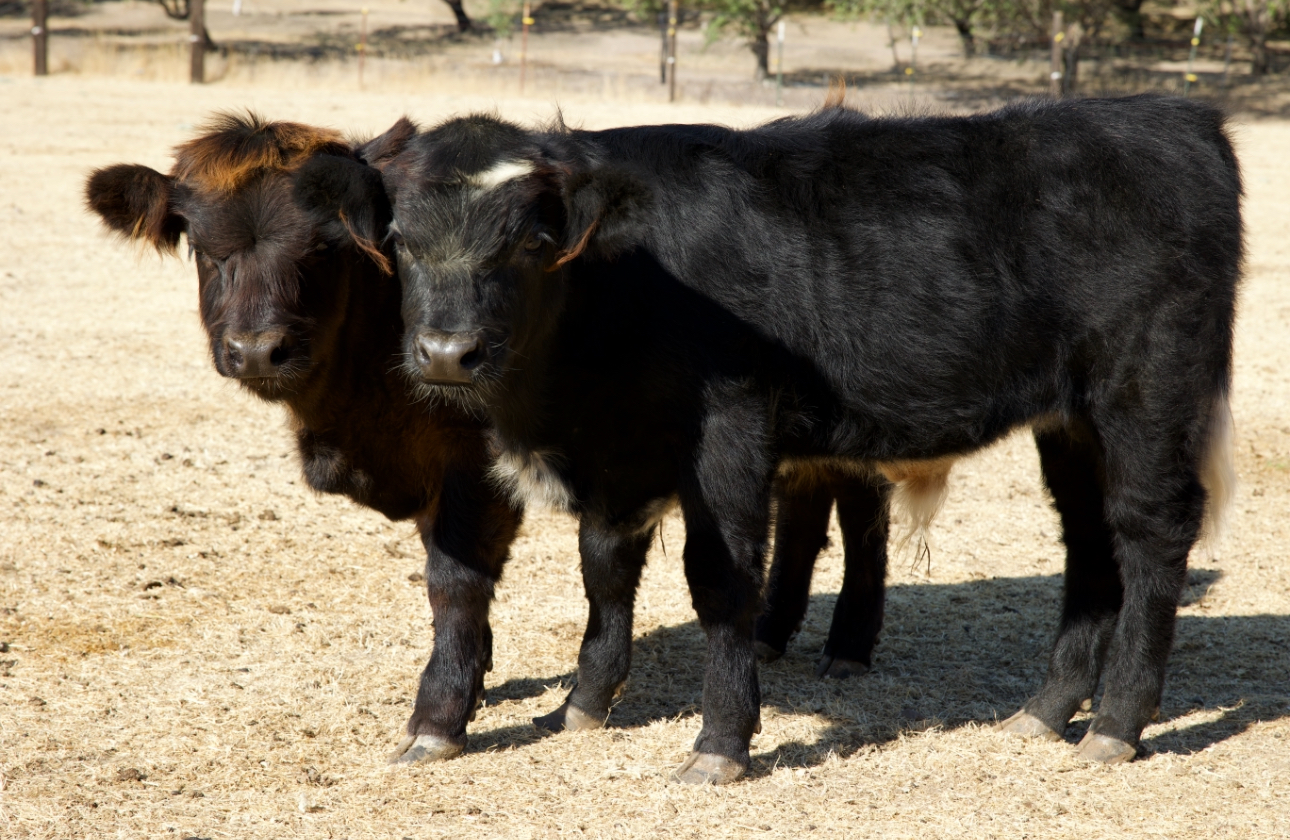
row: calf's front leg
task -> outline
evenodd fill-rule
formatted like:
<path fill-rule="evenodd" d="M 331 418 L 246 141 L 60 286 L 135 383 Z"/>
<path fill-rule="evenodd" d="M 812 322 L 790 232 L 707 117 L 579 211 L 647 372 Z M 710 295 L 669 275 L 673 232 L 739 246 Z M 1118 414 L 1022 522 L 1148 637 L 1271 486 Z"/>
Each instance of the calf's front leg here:
<path fill-rule="evenodd" d="M 460 754 L 467 743 L 466 726 L 482 703 L 484 674 L 492 668 L 492 636 L 489 624 L 490 603 L 521 519 L 521 512 L 500 497 L 480 470 L 450 473 L 445 479 L 436 515 L 419 520 L 418 525 L 427 553 L 426 573 L 427 593 L 434 620 L 435 640 L 431 656 L 421 676 L 414 708 L 404 736 L 389 761 L 404 764 L 448 759 Z"/>
<path fill-rule="evenodd" d="M 747 393 L 718 394 L 709 404 L 722 407 L 706 416 L 692 476 L 682 484 L 681 501 L 686 527 L 684 566 L 693 604 L 708 640 L 703 699 L 703 725 L 690 756 L 674 773 L 675 780 L 687 783 L 728 784 L 743 775 L 751 764 L 749 749 L 752 736 L 760 730 L 760 694 L 754 636 L 763 583 L 773 465 L 764 446 L 769 418 L 764 406 Z"/>
<path fill-rule="evenodd" d="M 588 623 L 579 654 L 577 683 L 563 703 L 555 712 L 533 719 L 537 727 L 550 731 L 602 728 L 608 717 L 611 704 L 623 687 L 630 670 L 634 601 L 654 528 L 638 533 L 625 533 L 600 522 L 596 516 L 585 516 L 580 526 L 579 543 L 585 592 L 589 603 Z"/>

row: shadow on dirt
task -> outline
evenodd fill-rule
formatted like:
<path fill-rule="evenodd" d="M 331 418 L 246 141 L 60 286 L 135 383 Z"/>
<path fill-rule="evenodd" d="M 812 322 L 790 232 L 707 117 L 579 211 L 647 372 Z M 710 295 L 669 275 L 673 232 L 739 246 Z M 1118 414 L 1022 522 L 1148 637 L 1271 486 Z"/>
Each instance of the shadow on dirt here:
<path fill-rule="evenodd" d="M 953 584 L 900 585 L 889 588 L 886 623 L 870 674 L 840 682 L 814 679 L 816 653 L 822 646 L 836 596 L 814 595 L 803 629 L 782 659 L 760 668 L 764 725 L 773 731 L 776 716 L 810 715 L 827 724 L 814 742 L 785 742 L 769 752 L 754 752 L 753 775 L 764 774 L 776 766 L 807 767 L 892 741 L 905 732 L 990 724 L 1013 713 L 1040 686 L 1059 613 L 1060 575 L 992 579 Z M 1142 744 L 1146 753 L 1192 753 L 1237 735 L 1255 723 L 1290 716 L 1290 615 L 1215 616 L 1190 614 L 1179 617 L 1162 708 L 1162 722 L 1195 715 L 1196 721 L 1146 738 Z M 700 713 L 705 641 L 696 621 L 639 635 L 634 642 L 632 677 L 625 695 L 610 715 L 609 727 L 630 729 Z M 572 673 L 541 679 L 512 680 L 489 690 L 489 703 L 531 698 L 550 691 L 554 709 L 574 679 Z M 528 725 L 471 733 L 471 752 L 534 743 L 547 735 Z M 1200 608 L 1222 572 L 1200 568 L 1191 572 L 1182 605 Z M 1068 729 L 1065 740 L 1074 745 L 1083 736 L 1092 715 L 1081 714 Z"/>

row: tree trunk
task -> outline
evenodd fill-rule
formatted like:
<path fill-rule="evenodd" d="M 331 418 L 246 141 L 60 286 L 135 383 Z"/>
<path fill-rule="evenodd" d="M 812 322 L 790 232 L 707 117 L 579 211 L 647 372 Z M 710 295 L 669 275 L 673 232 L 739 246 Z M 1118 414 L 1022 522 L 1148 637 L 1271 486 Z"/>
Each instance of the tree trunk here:
<path fill-rule="evenodd" d="M 1140 41 L 1145 39 L 1144 18 L 1140 11 L 1144 0 L 1116 0 L 1116 8 L 1119 16 L 1129 29 L 1131 40 Z"/>
<path fill-rule="evenodd" d="M 188 20 L 190 15 L 190 8 L 188 0 L 156 0 L 167 16 L 176 20 Z M 219 52 L 219 47 L 210 36 L 208 29 L 203 25 L 204 52 Z"/>
<path fill-rule="evenodd" d="M 1249 40 L 1251 52 L 1251 74 L 1259 77 L 1267 74 L 1270 68 L 1269 56 L 1266 43 L 1271 25 L 1271 15 L 1269 9 L 1269 0 L 1244 0 L 1240 15 L 1245 32 Z"/>
<path fill-rule="evenodd" d="M 1083 34 L 1083 29 L 1078 22 L 1067 28 L 1064 49 L 1064 74 L 1062 80 L 1062 90 L 1063 96 L 1073 95 L 1077 91 L 1079 60 L 1079 51 Z"/>
<path fill-rule="evenodd" d="M 465 11 L 462 0 L 443 0 L 452 10 L 456 18 L 456 22 L 460 33 L 468 32 L 472 28 L 472 23 Z"/>
<path fill-rule="evenodd" d="M 176 20 L 188 20 L 189 14 L 189 8 L 187 0 L 157 0 L 157 1 L 167 16 Z"/>
<path fill-rule="evenodd" d="M 1266 75 L 1270 69 L 1269 55 L 1266 44 L 1267 36 L 1266 32 L 1251 32 L 1250 37 L 1251 61 L 1251 74 L 1257 77 Z"/>
<path fill-rule="evenodd" d="M 965 18 L 961 19 L 956 18 L 953 22 L 961 39 L 965 59 L 970 59 L 974 57 L 975 53 L 975 41 L 970 19 Z"/>
<path fill-rule="evenodd" d="M 757 60 L 756 79 L 761 81 L 769 77 L 770 31 L 770 26 L 759 25 L 760 34 L 748 43 Z"/>

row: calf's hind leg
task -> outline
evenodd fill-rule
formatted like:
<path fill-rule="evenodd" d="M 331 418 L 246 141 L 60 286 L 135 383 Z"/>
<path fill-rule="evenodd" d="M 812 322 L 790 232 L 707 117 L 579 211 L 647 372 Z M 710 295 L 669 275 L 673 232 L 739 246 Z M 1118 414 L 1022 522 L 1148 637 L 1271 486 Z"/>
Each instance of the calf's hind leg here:
<path fill-rule="evenodd" d="M 1177 416 L 1115 419 L 1116 437 L 1103 433 L 1107 467 L 1106 498 L 1107 520 L 1113 530 L 1116 555 L 1125 590 L 1114 630 L 1105 671 L 1105 688 L 1095 717 L 1079 749 L 1081 757 L 1112 764 L 1134 758 L 1142 731 L 1159 710 L 1168 656 L 1172 647 L 1178 601 L 1185 585 L 1188 554 L 1199 533 L 1205 509 L 1205 491 L 1201 484 L 1198 436 L 1192 429 L 1180 428 Z"/>
<path fill-rule="evenodd" d="M 435 628 L 434 649 L 420 679 L 414 710 L 406 726 L 406 734 L 390 758 L 390 763 L 407 764 L 453 758 L 465 749 L 467 725 L 483 700 L 484 673 L 492 668 L 492 637 L 488 616 L 493 595 L 522 515 L 499 496 L 479 471 L 473 470 L 446 474 L 436 515 L 417 522 L 427 551 L 426 586 Z"/>
<path fill-rule="evenodd" d="M 785 652 L 789 640 L 799 628 L 808 608 L 810 583 L 818 554 L 826 546 L 829 514 L 833 506 L 833 490 L 824 482 L 815 482 L 791 476 L 781 480 L 776 489 L 777 507 L 773 556 L 766 587 L 765 605 L 756 625 L 755 644 L 758 657 L 765 662 L 775 661 Z"/>
<path fill-rule="evenodd" d="M 842 588 L 835 606 L 829 634 L 816 671 L 818 677 L 840 679 L 865 673 L 870 669 L 872 652 L 883 623 L 887 558 L 889 486 L 877 478 L 842 477 L 835 482 L 838 517 L 843 537 L 845 562 Z"/>
<path fill-rule="evenodd" d="M 1050 657 L 1047 676 L 1038 694 L 998 728 L 1005 733 L 1057 740 L 1079 707 L 1094 696 L 1123 595 L 1112 539 L 1112 531 L 1105 518 L 1101 474 L 1101 452 L 1086 426 L 1069 430 L 1035 431 L 1042 472 L 1060 519 L 1067 552 L 1061 623 Z"/>
<path fill-rule="evenodd" d="M 601 525 L 588 515 L 580 526 L 579 543 L 585 592 L 589 603 L 588 621 L 579 655 L 577 683 L 563 704 L 555 712 L 533 719 L 537 727 L 551 731 L 601 728 L 608 717 L 611 703 L 623 687 L 630 670 L 634 599 L 653 534 L 652 528 L 643 533 L 625 534 Z"/>

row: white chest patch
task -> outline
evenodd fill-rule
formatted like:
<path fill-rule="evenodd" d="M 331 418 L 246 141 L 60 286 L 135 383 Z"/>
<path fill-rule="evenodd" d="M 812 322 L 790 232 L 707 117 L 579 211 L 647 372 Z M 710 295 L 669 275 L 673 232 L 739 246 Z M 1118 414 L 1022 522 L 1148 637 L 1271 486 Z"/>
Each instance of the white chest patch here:
<path fill-rule="evenodd" d="M 526 453 L 507 451 L 500 455 L 490 470 L 491 477 L 509 494 L 513 501 L 527 508 L 542 507 L 568 512 L 572 510 L 574 498 L 572 492 L 560 477 L 554 463 L 558 456 L 554 453 L 537 451 Z"/>

